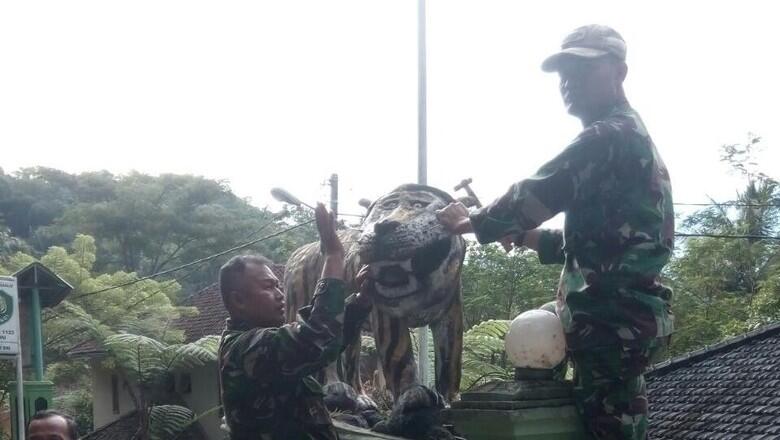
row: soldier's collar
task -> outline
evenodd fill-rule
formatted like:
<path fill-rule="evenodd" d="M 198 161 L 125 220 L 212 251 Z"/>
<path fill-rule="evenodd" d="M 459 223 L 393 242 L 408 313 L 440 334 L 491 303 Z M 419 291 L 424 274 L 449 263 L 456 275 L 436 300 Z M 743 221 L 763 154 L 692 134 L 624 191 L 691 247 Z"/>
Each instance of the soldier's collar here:
<path fill-rule="evenodd" d="M 627 100 L 624 100 L 620 101 L 614 105 L 609 113 L 609 115 L 614 115 L 614 114 L 626 112 L 626 111 L 631 109 L 630 105 Z"/>
<path fill-rule="evenodd" d="M 247 331 L 255 327 L 246 321 L 229 318 L 226 321 L 226 328 L 229 330 Z"/>

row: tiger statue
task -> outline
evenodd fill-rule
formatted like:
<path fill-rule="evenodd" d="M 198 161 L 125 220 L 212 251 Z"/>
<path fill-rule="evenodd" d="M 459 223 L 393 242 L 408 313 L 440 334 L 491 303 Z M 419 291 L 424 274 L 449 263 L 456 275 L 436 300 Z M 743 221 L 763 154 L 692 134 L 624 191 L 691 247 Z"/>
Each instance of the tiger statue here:
<path fill-rule="evenodd" d="M 408 388 L 418 383 L 416 363 L 413 355 L 410 328 L 429 325 L 432 331 L 435 353 L 435 389 L 449 401 L 456 397 L 460 386 L 463 327 L 463 318 L 460 275 L 465 253 L 464 240 L 447 232 L 437 219 L 435 212 L 454 200 L 449 194 L 436 188 L 417 184 L 403 184 L 371 203 L 359 228 L 339 232 L 345 251 L 345 278 L 348 293 L 358 291 L 354 278 L 361 266 L 368 263 L 375 284 L 375 300 L 369 321 L 387 387 L 395 400 Z M 299 308 L 309 303 L 323 264 L 318 243 L 311 243 L 296 250 L 287 261 L 284 279 L 288 322 L 294 321 Z M 323 377 L 325 386 L 340 381 L 350 384 L 359 395 L 363 394 L 359 370 L 360 336 L 352 341 L 344 341 L 347 346 L 337 368 L 336 364 L 326 367 Z"/>

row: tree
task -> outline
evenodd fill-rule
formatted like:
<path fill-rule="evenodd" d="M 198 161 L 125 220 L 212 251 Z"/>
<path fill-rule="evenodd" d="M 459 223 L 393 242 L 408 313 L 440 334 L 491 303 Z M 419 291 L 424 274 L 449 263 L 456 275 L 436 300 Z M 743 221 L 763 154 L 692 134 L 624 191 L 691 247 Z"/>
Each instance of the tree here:
<path fill-rule="evenodd" d="M 185 406 L 156 404 L 154 402 L 165 399 L 157 391 L 172 372 L 191 369 L 216 361 L 219 342 L 219 336 L 207 336 L 191 343 L 167 345 L 148 337 L 130 334 L 113 334 L 103 339 L 103 344 L 108 350 L 121 376 L 128 383 L 136 386 L 127 387 L 139 415 L 140 423 L 135 438 L 142 440 L 171 439 L 183 432 L 193 421 L 195 417 L 194 413 Z"/>
<path fill-rule="evenodd" d="M 668 273 L 675 289 L 676 331 L 672 339 L 671 354 L 683 353 L 777 320 L 780 316 L 780 247 L 779 241 L 755 238 L 761 236 L 777 236 L 780 230 L 780 194 L 777 181 L 760 171 L 755 157 L 761 138 L 751 135 L 747 143 L 740 145 L 727 145 L 723 147 L 722 160 L 747 180 L 745 186 L 735 199 L 725 204 L 734 206 L 714 205 L 693 214 L 683 222 L 683 227 L 695 233 L 718 235 L 746 235 L 754 238 L 733 239 L 704 237 L 686 239 L 678 255 L 669 266 Z"/>
<path fill-rule="evenodd" d="M 554 299 L 561 267 L 557 265 L 540 265 L 536 252 L 525 249 L 517 249 L 507 253 L 495 244 L 484 246 L 471 242 L 467 249 L 467 254 L 462 274 L 465 324 L 467 328 L 480 322 L 490 319 L 512 319 L 521 312 L 541 305 Z"/>
<path fill-rule="evenodd" d="M 26 240 L 32 247 L 26 254 L 39 256 L 53 246 L 68 246 L 78 234 L 88 234 L 95 238 L 97 260 L 93 270 L 109 273 L 121 271 L 146 276 L 191 262 L 280 230 L 310 215 L 300 210 L 275 214 L 255 206 L 233 194 L 224 182 L 194 176 L 166 174 L 156 177 L 138 173 L 116 176 L 104 171 L 74 175 L 54 169 L 40 167 L 23 169 L 12 175 L 0 174 L 0 218 L 4 219 L 12 235 Z M 314 238 L 314 229 L 311 225 L 248 247 L 246 251 L 260 253 L 275 261 L 284 262 L 291 251 Z M 227 255 L 201 263 L 175 275 L 189 293 L 214 282 L 219 268 L 231 255 Z"/>
<path fill-rule="evenodd" d="M 75 391 L 90 383 L 87 379 L 89 372 L 86 368 L 73 370 L 68 368 L 69 360 L 66 356 L 67 352 L 83 342 L 96 340 L 97 335 L 106 335 L 123 332 L 136 333 L 167 343 L 177 343 L 183 340 L 183 332 L 170 328 L 171 322 L 183 314 L 193 314 L 195 309 L 174 305 L 180 293 L 180 287 L 175 280 L 146 280 L 138 282 L 137 274 L 119 271 L 114 273 L 94 273 L 92 269 L 96 262 L 96 247 L 94 238 L 84 235 L 78 235 L 68 248 L 53 246 L 40 258 L 41 262 L 75 287 L 69 297 L 54 309 L 46 309 L 43 316 L 44 356 L 49 367 L 47 373 L 57 380 L 58 396 L 74 407 L 84 404 L 84 395 Z M 1 274 L 11 274 L 37 260 L 32 256 L 18 251 L 6 259 L 0 269 Z M 0 374 L 0 389 L 8 390 L 7 381 L 14 379 L 12 374 Z M 80 420 L 81 426 L 89 424 L 90 420 Z M 99 293 L 91 293 L 111 288 Z M 66 370 L 70 370 L 68 374 L 62 374 Z"/>
<path fill-rule="evenodd" d="M 50 361 L 60 360 L 67 351 L 84 341 L 85 329 L 78 324 L 83 317 L 82 312 L 113 331 L 123 331 L 141 334 L 168 342 L 180 342 L 183 336 L 181 332 L 170 328 L 170 323 L 181 315 L 195 313 L 193 308 L 176 306 L 180 293 L 180 285 L 174 280 L 159 280 L 148 279 L 140 281 L 137 274 L 120 271 L 112 273 L 95 273 L 91 271 L 97 262 L 95 240 L 90 236 L 78 234 L 68 249 L 57 246 L 52 247 L 40 259 L 41 263 L 48 267 L 74 287 L 68 298 L 55 308 L 44 312 L 44 344 Z M 4 273 L 10 274 L 36 260 L 33 256 L 17 252 L 9 258 L 5 266 L 0 269 Z"/>
<path fill-rule="evenodd" d="M 510 320 L 488 320 L 475 325 L 464 334 L 461 390 L 465 391 L 475 386 L 491 380 L 510 380 L 513 376 L 513 367 L 508 363 L 505 348 L 504 341 L 509 329 Z"/>

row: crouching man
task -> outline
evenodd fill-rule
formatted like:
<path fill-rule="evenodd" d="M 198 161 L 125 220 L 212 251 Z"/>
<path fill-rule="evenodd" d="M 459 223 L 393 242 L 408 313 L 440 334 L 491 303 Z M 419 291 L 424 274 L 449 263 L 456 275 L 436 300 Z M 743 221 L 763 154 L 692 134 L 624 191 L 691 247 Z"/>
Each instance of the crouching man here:
<path fill-rule="evenodd" d="M 344 264 L 344 249 L 336 233 L 334 220 L 322 204 L 317 204 L 316 219 L 324 260 L 322 274 L 311 303 L 299 311 L 302 320 L 284 325 L 284 295 L 267 259 L 257 256 L 236 256 L 220 269 L 220 286 L 225 306 L 230 316 L 219 347 L 220 392 L 231 440 L 338 439 L 324 401 L 321 386 L 311 375 L 335 360 L 344 347 L 342 342 L 352 340 L 372 307 L 371 286 L 366 266 L 358 273 L 357 280 L 361 291 L 345 299 Z"/>

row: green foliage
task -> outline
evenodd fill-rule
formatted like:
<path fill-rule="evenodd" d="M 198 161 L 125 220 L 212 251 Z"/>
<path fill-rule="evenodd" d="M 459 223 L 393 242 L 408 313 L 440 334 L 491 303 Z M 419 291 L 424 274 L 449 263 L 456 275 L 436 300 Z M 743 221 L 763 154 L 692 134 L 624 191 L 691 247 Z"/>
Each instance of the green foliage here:
<path fill-rule="evenodd" d="M 152 440 L 170 440 L 178 437 L 190 424 L 195 419 L 195 414 L 189 409 L 185 407 L 176 405 L 157 405 L 149 408 L 149 438 Z"/>
<path fill-rule="evenodd" d="M 691 238 L 684 242 L 677 256 L 668 267 L 667 273 L 675 290 L 674 309 L 676 317 L 676 329 L 670 349 L 671 355 L 682 354 L 776 321 L 780 318 L 780 243 L 775 240 L 707 238 Z M 758 163 L 754 158 L 760 139 L 753 135 L 745 145 L 725 145 L 722 159 L 747 180 L 745 187 L 731 203 L 746 205 L 737 207 L 713 206 L 689 216 L 683 223 L 685 229 L 698 233 L 728 235 L 775 236 L 780 232 L 780 194 L 777 182 L 757 169 Z"/>
<path fill-rule="evenodd" d="M 157 177 L 136 173 L 118 177 L 107 172 L 70 174 L 54 169 L 40 167 L 23 169 L 12 175 L 0 174 L 0 219 L 5 219 L 11 233 L 33 245 L 32 254 L 42 253 L 53 246 L 66 247 L 79 234 L 88 234 L 95 238 L 95 271 L 111 273 L 120 271 L 145 276 L 205 257 L 276 231 L 309 216 L 309 212 L 297 210 L 280 216 L 254 206 L 233 194 L 225 183 L 196 176 L 165 174 Z M 282 263 L 293 249 L 316 238 L 313 224 L 250 247 L 246 251 L 260 253 Z M 224 256 L 176 274 L 189 292 L 214 282 L 219 267 L 229 256 Z M 18 250 L 12 246 L 5 254 Z"/>
<path fill-rule="evenodd" d="M 151 387 L 159 384 L 171 371 L 186 370 L 204 365 L 209 362 L 216 361 L 219 340 L 219 336 L 207 336 L 192 343 L 167 345 L 154 339 L 140 335 L 123 333 L 110 335 L 103 341 L 103 345 L 109 352 L 115 361 L 117 366 L 126 372 L 126 376 L 142 386 Z"/>
<path fill-rule="evenodd" d="M 8 227 L 6 226 L 0 221 L 0 263 L 2 263 L 15 253 L 20 252 L 29 252 L 30 250 L 29 246 L 21 239 L 12 235 Z"/>
<path fill-rule="evenodd" d="M 364 356 L 372 355 L 376 354 L 376 347 L 375 340 L 373 336 L 367 335 L 361 335 L 361 355 L 366 355 Z"/>
<path fill-rule="evenodd" d="M 85 435 L 93 430 L 93 421 L 92 417 L 93 409 L 92 394 L 90 389 L 75 389 L 62 393 L 54 398 L 54 407 L 67 413 L 72 415 L 78 427 L 78 431 L 80 435 Z"/>
<path fill-rule="evenodd" d="M 125 379 L 129 379 L 137 388 L 137 392 L 131 392 L 137 409 L 141 415 L 141 425 L 138 430 L 142 438 L 155 439 L 173 439 L 193 421 L 194 415 L 190 409 L 175 405 L 154 405 L 155 395 L 170 373 L 183 369 L 190 369 L 216 361 L 219 341 L 219 336 L 207 336 L 193 343 L 169 345 L 145 336 L 129 334 L 114 334 L 107 337 L 101 343 L 107 350 L 115 365 Z"/>
<path fill-rule="evenodd" d="M 46 360 L 49 364 L 66 359 L 65 353 L 86 340 L 101 340 L 114 333 L 121 332 L 133 332 L 167 342 L 180 342 L 183 337 L 182 331 L 170 328 L 171 322 L 183 314 L 192 314 L 194 309 L 174 306 L 174 301 L 179 297 L 180 287 L 176 281 L 145 280 L 127 286 L 92 295 L 88 293 L 137 280 L 138 276 L 133 273 L 118 272 L 114 273 L 94 273 L 92 269 L 96 262 L 96 246 L 93 237 L 78 234 L 71 245 L 67 248 L 54 246 L 40 258 L 41 262 L 71 284 L 75 288 L 68 298 L 55 308 L 44 310 L 44 344 Z M 0 269 L 0 273 L 10 274 L 36 260 L 33 256 L 17 253 L 10 257 Z"/>
<path fill-rule="evenodd" d="M 513 368 L 507 361 L 504 345 L 504 339 L 509 329 L 510 320 L 487 320 L 474 326 L 464 334 L 462 375 L 461 382 L 461 389 L 465 391 L 476 385 L 495 379 L 511 379 Z"/>
<path fill-rule="evenodd" d="M 224 183 L 195 176 L 167 175 L 156 177 L 135 173 L 119 177 L 107 172 L 72 174 L 53 169 L 39 167 L 20 170 L 12 175 L 0 173 L 0 273 L 10 274 L 34 261 L 41 261 L 74 286 L 72 294 L 56 308 L 44 312 L 44 349 L 50 377 L 56 380 L 59 398 L 63 405 L 76 409 L 89 391 L 85 371 L 74 371 L 72 376 L 63 374 L 63 366 L 68 365 L 67 352 L 85 341 L 108 341 L 117 354 L 106 362 L 141 380 L 142 387 L 160 380 L 161 372 L 192 367 L 214 359 L 218 341 L 213 337 L 182 346 L 183 332 L 171 327 L 172 320 L 197 313 L 193 308 L 177 307 L 182 295 L 182 285 L 188 294 L 215 281 L 220 266 L 231 254 L 173 273 L 176 279 L 153 279 L 138 281 L 142 277 L 196 260 L 275 232 L 311 217 L 310 212 L 299 210 L 276 214 L 255 207 L 234 195 Z M 302 244 L 316 239 L 315 226 L 309 225 L 250 247 L 243 251 L 260 253 L 282 263 L 289 252 Z M 135 343 L 136 360 L 144 359 L 132 369 L 122 363 L 133 359 L 121 344 L 133 338 Z M 6 364 L 0 365 L 0 389 L 7 390 L 5 374 Z M 148 407 L 155 398 L 138 396 L 138 407 Z M 78 422 L 85 426 L 92 422 L 86 419 Z"/>
<path fill-rule="evenodd" d="M 561 268 L 557 265 L 541 265 L 535 252 L 525 249 L 517 250 L 507 253 L 497 245 L 482 246 L 476 243 L 469 243 L 462 277 L 465 321 L 467 327 L 486 320 L 495 318 L 512 319 L 523 311 L 540 306 L 554 298 Z"/>

